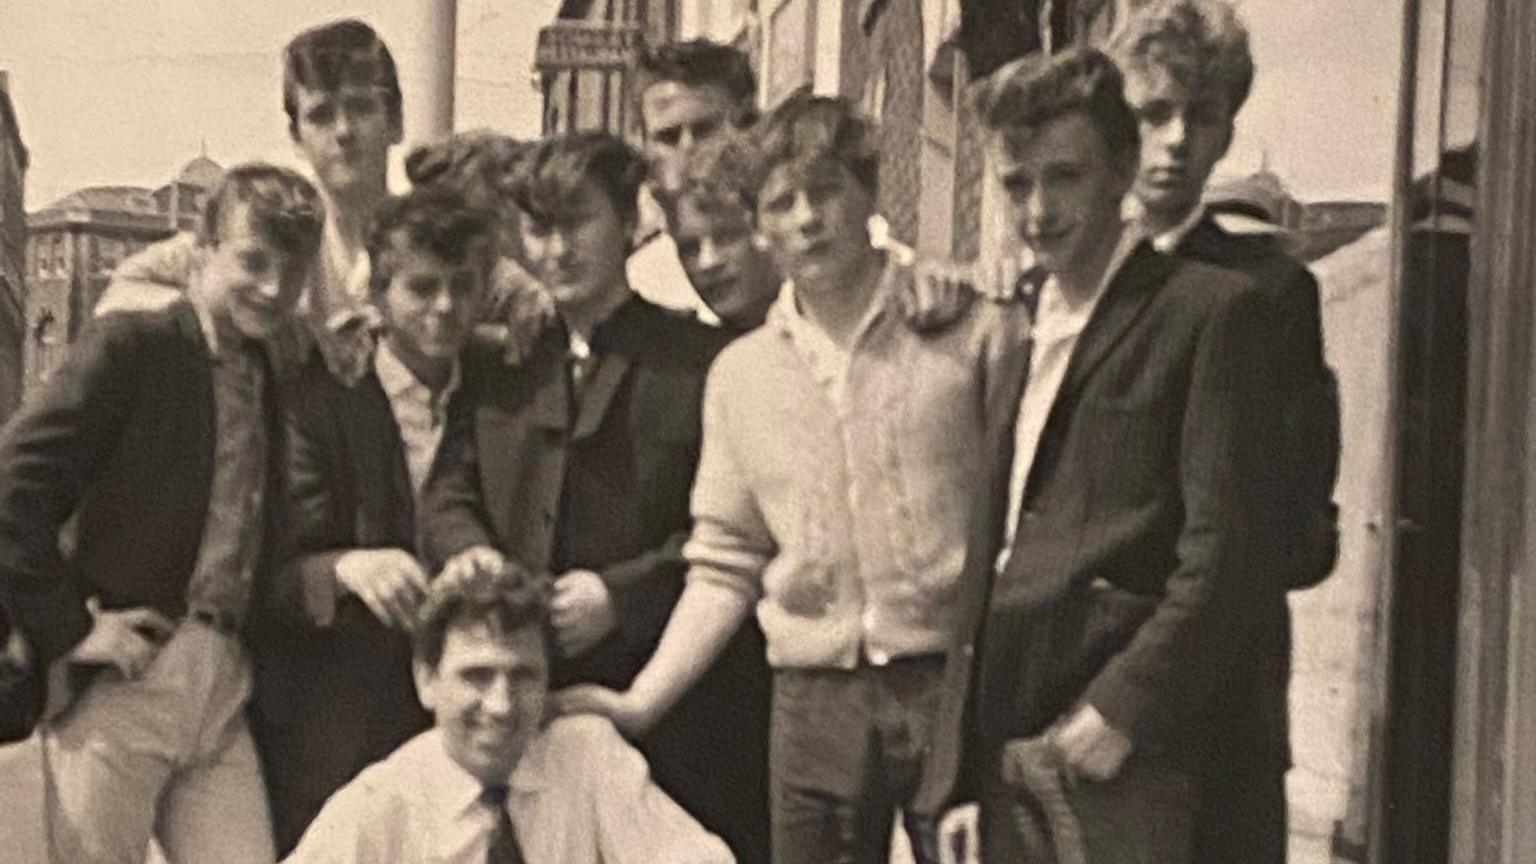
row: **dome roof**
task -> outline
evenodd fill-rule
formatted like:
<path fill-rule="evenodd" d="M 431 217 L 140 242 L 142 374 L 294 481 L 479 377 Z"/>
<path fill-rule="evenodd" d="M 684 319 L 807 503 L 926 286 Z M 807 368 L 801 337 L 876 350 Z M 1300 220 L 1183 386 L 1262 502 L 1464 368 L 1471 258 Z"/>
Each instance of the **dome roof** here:
<path fill-rule="evenodd" d="M 176 182 L 208 189 L 214 188 L 220 181 L 224 173 L 222 166 L 210 159 L 204 155 L 199 155 L 187 163 L 176 176 Z"/>

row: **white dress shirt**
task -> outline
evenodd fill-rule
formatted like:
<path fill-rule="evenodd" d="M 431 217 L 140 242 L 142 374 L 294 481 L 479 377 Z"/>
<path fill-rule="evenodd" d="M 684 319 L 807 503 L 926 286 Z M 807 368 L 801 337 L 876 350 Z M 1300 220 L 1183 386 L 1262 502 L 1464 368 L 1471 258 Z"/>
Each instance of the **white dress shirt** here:
<path fill-rule="evenodd" d="M 460 384 L 460 369 L 455 361 L 447 386 L 436 394 L 416 377 L 390 348 L 386 339 L 379 343 L 374 355 L 374 368 L 388 400 L 399 430 L 413 492 L 419 495 L 429 475 L 443 436 L 447 403 Z"/>
<path fill-rule="evenodd" d="M 1050 274 L 1043 283 L 1031 330 L 1030 368 L 1015 427 L 1015 445 L 1010 477 L 1007 521 L 1004 541 L 996 562 L 996 571 L 1006 568 L 1021 514 L 1025 488 L 1043 432 L 1081 334 L 1086 327 L 1105 291 L 1142 237 L 1128 225 L 1091 297 L 1074 302 L 1065 296 L 1056 277 Z"/>
<path fill-rule="evenodd" d="M 507 809 L 524 856 L 530 864 L 730 864 L 734 860 L 725 844 L 698 824 L 651 781 L 645 760 L 604 718 L 581 716 L 557 719 L 531 741 L 511 777 Z M 480 801 L 483 786 L 448 757 L 441 732 L 435 728 L 412 739 L 380 762 L 369 767 L 331 797 L 285 864 L 484 864 L 497 816 Z"/>
<path fill-rule="evenodd" d="M 1206 206 L 1203 201 L 1197 204 L 1181 222 L 1165 231 L 1151 236 L 1151 243 L 1156 251 L 1165 255 L 1170 254 L 1176 249 L 1206 214 Z"/>

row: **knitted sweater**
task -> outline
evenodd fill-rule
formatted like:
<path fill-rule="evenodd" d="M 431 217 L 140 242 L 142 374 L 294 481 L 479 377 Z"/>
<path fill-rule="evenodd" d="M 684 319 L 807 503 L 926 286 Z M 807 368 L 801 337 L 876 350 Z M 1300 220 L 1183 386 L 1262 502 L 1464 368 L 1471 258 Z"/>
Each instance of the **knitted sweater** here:
<path fill-rule="evenodd" d="M 1023 310 L 980 301 L 955 325 L 935 335 L 918 335 L 905 324 L 891 291 L 884 292 L 847 358 L 829 358 L 795 308 L 789 286 L 763 327 L 726 347 L 711 370 L 704 399 L 702 455 L 693 493 L 694 530 L 684 551 L 692 579 L 728 586 L 756 602 L 771 667 L 854 668 L 861 658 L 878 665 L 895 657 L 941 652 L 946 644 L 962 564 L 971 502 L 978 497 L 987 377 L 1008 351 L 1017 350 L 1026 332 Z"/>

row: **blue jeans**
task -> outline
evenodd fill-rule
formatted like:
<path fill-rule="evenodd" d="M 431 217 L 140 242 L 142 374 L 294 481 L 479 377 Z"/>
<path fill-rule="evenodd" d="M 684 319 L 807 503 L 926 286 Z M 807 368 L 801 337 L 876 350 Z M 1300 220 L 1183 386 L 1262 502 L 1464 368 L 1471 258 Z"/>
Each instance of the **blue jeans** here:
<path fill-rule="evenodd" d="M 783 669 L 775 671 L 770 738 L 770 758 L 773 853 L 775 864 L 888 864 L 893 817 L 915 794 L 931 744 L 944 663 L 940 654 L 898 659 L 884 666 L 863 665 L 853 670 L 821 669 Z M 904 819 L 919 864 L 936 861 L 936 830 L 932 823 L 906 815 Z"/>

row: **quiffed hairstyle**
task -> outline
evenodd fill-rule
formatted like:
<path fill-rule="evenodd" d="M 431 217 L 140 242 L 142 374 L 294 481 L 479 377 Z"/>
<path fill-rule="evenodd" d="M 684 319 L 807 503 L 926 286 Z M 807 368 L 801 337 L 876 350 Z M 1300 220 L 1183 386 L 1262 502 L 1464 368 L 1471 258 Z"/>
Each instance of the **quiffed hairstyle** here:
<path fill-rule="evenodd" d="M 513 176 L 517 163 L 533 145 L 487 129 L 455 134 L 445 141 L 415 148 L 405 159 L 405 172 L 414 187 L 434 186 L 450 189 L 462 196 L 468 205 L 493 212 L 501 230 L 502 252 L 522 262 L 524 256 L 517 229 L 521 214 L 511 194 Z"/>
<path fill-rule="evenodd" d="M 1129 74 L 1149 68 L 1162 68 L 1194 94 L 1208 93 L 1213 88 L 1219 88 L 1227 99 L 1230 116 L 1235 116 L 1249 96 L 1255 73 L 1247 31 L 1230 5 L 1222 0 L 1155 0 L 1132 14 L 1112 40 L 1111 51 Z"/>
<path fill-rule="evenodd" d="M 215 248 L 220 243 L 225 219 L 242 207 L 254 233 L 293 256 L 306 257 L 314 255 L 319 247 L 324 219 L 324 209 L 319 194 L 309 182 L 291 170 L 263 163 L 252 162 L 235 166 L 227 170 L 205 205 L 197 232 L 198 245 Z"/>
<path fill-rule="evenodd" d="M 305 30 L 288 43 L 283 56 L 283 102 L 289 121 L 290 134 L 296 136 L 298 127 L 298 86 L 321 91 L 333 91 L 348 85 L 375 85 L 383 88 L 390 120 L 395 123 L 401 122 L 401 92 L 394 60 L 386 45 L 371 26 L 359 20 L 345 19 Z"/>
<path fill-rule="evenodd" d="M 686 41 L 671 42 L 642 50 L 636 63 L 639 85 L 634 92 L 642 93 L 649 87 L 662 82 L 673 82 L 690 87 L 717 87 L 723 90 L 742 108 L 743 114 L 735 119 L 740 125 L 751 122 L 757 89 L 757 81 L 748 56 L 739 49 L 700 38 Z"/>
<path fill-rule="evenodd" d="M 757 142 L 757 170 L 753 178 L 755 193 L 771 172 L 782 166 L 788 166 L 791 170 L 802 171 L 818 163 L 831 162 L 843 165 L 872 195 L 878 188 L 880 156 L 874 124 L 860 113 L 850 100 L 842 97 L 818 96 L 802 90 L 792 95 L 755 127 L 751 133 Z"/>
<path fill-rule="evenodd" d="M 618 137 L 603 132 L 581 132 L 548 139 L 536 144 L 518 161 L 511 180 L 512 199 L 528 217 L 541 224 L 559 223 L 568 217 L 577 189 L 583 181 L 591 181 L 608 197 L 620 219 L 633 226 L 637 218 L 639 189 L 646 175 L 647 166 L 640 154 Z"/>
<path fill-rule="evenodd" d="M 528 152 L 532 144 L 486 129 L 455 134 L 445 141 L 421 146 L 413 150 L 406 158 L 404 164 L 407 177 L 414 186 L 430 185 L 452 189 L 460 195 L 472 206 L 490 209 L 501 207 L 503 199 L 510 200 L 513 173 L 520 158 Z"/>
<path fill-rule="evenodd" d="M 1136 158 L 1140 143 L 1137 120 L 1124 98 L 1123 78 L 1119 70 L 1107 56 L 1097 50 L 1073 48 L 1051 56 L 1033 55 L 1011 62 L 998 70 L 979 94 L 978 105 L 983 123 L 991 130 L 1006 137 L 1031 132 L 1056 119 L 1080 112 L 1088 116 L 1100 132 L 1112 155 L 1119 158 Z"/>
<path fill-rule="evenodd" d="M 511 634 L 529 626 L 541 625 L 546 615 L 549 587 L 547 581 L 533 578 L 524 570 L 511 563 L 496 573 L 473 571 L 463 575 L 440 577 L 432 583 L 420 612 L 419 622 L 413 633 L 413 654 L 415 661 L 435 668 L 440 661 L 447 632 L 450 628 L 467 623 L 485 623 L 504 634 Z"/>
<path fill-rule="evenodd" d="M 414 189 L 407 194 L 388 198 L 377 210 L 367 247 L 370 263 L 370 292 L 383 292 L 393 278 L 393 238 L 402 233 L 410 246 L 429 252 L 444 262 L 474 264 L 483 275 L 488 275 L 495 261 L 494 215 L 486 209 L 473 207 L 454 190 L 446 187 L 428 186 Z"/>

